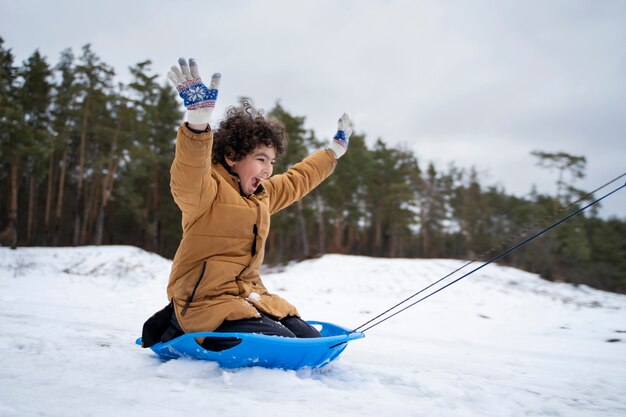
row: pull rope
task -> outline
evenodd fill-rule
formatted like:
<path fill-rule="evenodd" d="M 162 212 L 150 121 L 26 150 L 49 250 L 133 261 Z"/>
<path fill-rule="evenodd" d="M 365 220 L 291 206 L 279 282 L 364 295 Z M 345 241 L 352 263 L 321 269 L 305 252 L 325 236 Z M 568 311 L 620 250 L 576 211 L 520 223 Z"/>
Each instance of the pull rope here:
<path fill-rule="evenodd" d="M 531 226 L 481 255 L 468 262 L 436 281 L 408 297 L 352 330 L 349 334 L 355 332 L 398 308 L 410 300 L 451 276 L 477 261 L 497 248 L 506 244 L 518 236 L 522 237 L 526 235 L 529 229 L 531 229 L 551 218 L 553 219 L 558 215 L 562 213 L 581 201 L 589 199 L 593 194 L 626 176 L 626 172 L 585 195 L 574 202 L 563 208 L 554 215 L 549 216 L 540 222 L 536 222 Z M 538 237 L 594 205 L 625 187 L 626 183 L 621 186 L 608 193 L 540 231 L 520 243 L 496 256 L 480 266 L 444 286 L 397 311 L 383 319 L 361 330 L 362 333 L 384 322 L 420 302 L 479 270 L 505 256 Z"/>

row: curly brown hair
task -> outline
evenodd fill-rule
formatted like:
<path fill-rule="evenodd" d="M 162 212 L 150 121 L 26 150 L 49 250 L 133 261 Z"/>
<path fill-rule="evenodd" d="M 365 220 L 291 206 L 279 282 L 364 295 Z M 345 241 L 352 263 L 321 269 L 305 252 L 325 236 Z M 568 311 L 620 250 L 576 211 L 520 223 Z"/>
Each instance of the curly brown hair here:
<path fill-rule="evenodd" d="M 225 156 L 234 161 L 241 160 L 259 146 L 263 145 L 274 148 L 278 157 L 285 153 L 287 146 L 287 134 L 283 125 L 277 119 L 264 117 L 261 113 L 247 111 L 242 108 L 233 107 L 228 110 L 226 119 L 221 121 L 218 128 L 214 133 L 214 141 L 212 151 L 212 159 L 214 163 L 225 163 Z"/>

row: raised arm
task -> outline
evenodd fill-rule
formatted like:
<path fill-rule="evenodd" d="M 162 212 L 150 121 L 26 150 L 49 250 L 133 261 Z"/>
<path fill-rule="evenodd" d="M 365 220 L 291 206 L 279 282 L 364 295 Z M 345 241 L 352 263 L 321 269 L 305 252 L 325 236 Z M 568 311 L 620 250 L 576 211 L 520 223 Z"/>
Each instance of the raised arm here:
<path fill-rule="evenodd" d="M 211 155 L 213 136 L 209 125 L 210 117 L 215 107 L 221 75 L 217 73 L 213 74 L 209 89 L 202 81 L 195 61 L 191 58 L 188 64 L 182 57 L 179 61 L 180 68 L 173 66 L 167 76 L 172 81 L 184 103 L 187 110 L 188 125 L 181 125 L 178 131 L 175 157 L 170 171 L 171 175 L 170 188 L 175 201 L 183 213 L 183 225 L 191 221 L 208 208 L 215 195 L 215 189 L 214 182 L 211 176 Z M 202 132 L 196 134 L 191 129 Z"/>
<path fill-rule="evenodd" d="M 329 144 L 327 149 L 315 152 L 299 163 L 291 167 L 287 172 L 274 176 L 268 180 L 264 186 L 270 195 L 270 212 L 275 213 L 301 199 L 327 178 L 335 168 L 337 161 L 348 150 L 349 138 L 352 132 L 349 117 L 344 113 L 339 119 L 337 132 Z"/>
<path fill-rule="evenodd" d="M 208 89 L 200 77 L 197 65 L 194 59 L 190 57 L 189 66 L 184 58 L 178 60 L 180 68 L 173 65 L 168 73 L 168 77 L 174 85 L 183 101 L 188 113 L 187 118 L 190 128 L 198 130 L 203 130 L 207 128 L 217 99 L 221 74 L 215 72 L 212 77 L 210 86 Z"/>

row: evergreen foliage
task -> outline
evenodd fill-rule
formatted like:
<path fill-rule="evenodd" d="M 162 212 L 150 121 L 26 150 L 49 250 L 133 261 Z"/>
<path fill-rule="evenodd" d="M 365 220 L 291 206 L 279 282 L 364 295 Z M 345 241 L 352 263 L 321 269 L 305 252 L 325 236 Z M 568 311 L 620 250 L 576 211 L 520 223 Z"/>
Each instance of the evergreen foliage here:
<path fill-rule="evenodd" d="M 159 84 L 148 59 L 130 67 L 131 80 L 128 85 L 114 84 L 114 71 L 86 44 L 77 60 L 71 49 L 64 50 L 53 68 L 37 50 L 21 65 L 14 64 L 14 56 L 0 37 L 0 244 L 13 246 L 42 245 L 130 244 L 172 257 L 181 237 L 180 214 L 169 192 L 169 169 L 173 156 L 176 132 L 183 115 L 175 90 L 168 84 Z M 572 187 L 574 181 L 584 176 L 586 158 L 562 153 L 533 152 L 541 166 L 558 172 L 554 196 L 532 192 L 526 197 L 511 196 L 502 189 L 483 185 L 475 169 L 464 169 L 451 165 L 439 171 L 431 162 L 424 165 L 411 152 L 378 139 L 369 148 L 364 134 L 356 132 L 351 136 L 349 152 L 340 160 L 332 176 L 303 200 L 273 217 L 266 258 L 271 264 L 317 256 L 328 252 L 385 257 L 438 257 L 485 260 L 578 208 L 584 191 Z M 541 274 L 548 279 L 579 283 L 626 294 L 626 221 L 614 218 L 605 221 L 590 210 L 502 260 L 504 263 Z M 290 139 L 287 155 L 275 165 L 278 174 L 327 142 L 305 127 L 305 117 L 291 114 L 278 102 L 268 114 L 284 123 Z"/>

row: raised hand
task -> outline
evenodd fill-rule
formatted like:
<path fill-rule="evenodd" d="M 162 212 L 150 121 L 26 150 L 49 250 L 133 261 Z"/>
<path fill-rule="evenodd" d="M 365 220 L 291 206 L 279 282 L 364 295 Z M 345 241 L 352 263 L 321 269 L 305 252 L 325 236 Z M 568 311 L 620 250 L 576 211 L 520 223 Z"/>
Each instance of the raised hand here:
<path fill-rule="evenodd" d="M 168 77 L 176 88 L 188 111 L 188 122 L 193 125 L 208 124 L 216 103 L 221 76 L 218 72 L 213 74 L 209 88 L 207 88 L 200 77 L 197 65 L 194 59 L 190 57 L 188 65 L 184 58 L 180 58 L 178 61 L 180 68 L 173 65 L 168 73 Z"/>
<path fill-rule="evenodd" d="M 337 132 L 333 138 L 330 142 L 329 148 L 334 152 L 337 159 L 339 158 L 347 151 L 349 143 L 349 138 L 353 130 L 350 127 L 350 120 L 347 114 L 344 112 L 338 121 L 338 128 Z"/>

